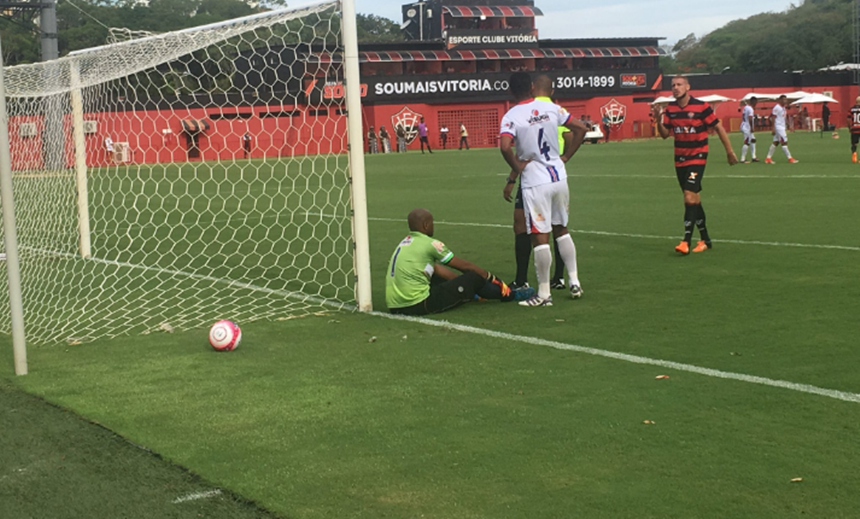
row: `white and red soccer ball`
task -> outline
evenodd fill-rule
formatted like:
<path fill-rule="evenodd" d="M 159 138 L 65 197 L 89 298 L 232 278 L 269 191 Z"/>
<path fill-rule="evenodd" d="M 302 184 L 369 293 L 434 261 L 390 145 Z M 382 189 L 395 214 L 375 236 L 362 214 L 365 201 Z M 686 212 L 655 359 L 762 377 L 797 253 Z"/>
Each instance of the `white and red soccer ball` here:
<path fill-rule="evenodd" d="M 211 346 L 217 351 L 231 351 L 238 347 L 241 341 L 242 335 L 240 328 L 234 322 L 227 320 L 220 320 L 211 327 L 209 334 L 209 341 Z"/>

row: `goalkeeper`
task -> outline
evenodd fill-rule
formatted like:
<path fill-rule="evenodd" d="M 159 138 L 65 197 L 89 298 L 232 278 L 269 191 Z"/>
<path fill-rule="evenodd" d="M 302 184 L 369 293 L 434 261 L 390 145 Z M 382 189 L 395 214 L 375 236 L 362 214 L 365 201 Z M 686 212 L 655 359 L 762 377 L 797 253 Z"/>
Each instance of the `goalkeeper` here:
<path fill-rule="evenodd" d="M 476 265 L 457 257 L 440 241 L 433 239 L 434 223 L 432 214 L 425 209 L 415 209 L 408 214 L 409 233 L 400 243 L 390 259 L 386 273 L 386 303 L 390 313 L 417 316 L 443 312 L 478 298 L 512 301 L 533 296 L 523 291 L 513 292 L 499 279 Z M 462 272 L 459 276 L 452 268 Z"/>

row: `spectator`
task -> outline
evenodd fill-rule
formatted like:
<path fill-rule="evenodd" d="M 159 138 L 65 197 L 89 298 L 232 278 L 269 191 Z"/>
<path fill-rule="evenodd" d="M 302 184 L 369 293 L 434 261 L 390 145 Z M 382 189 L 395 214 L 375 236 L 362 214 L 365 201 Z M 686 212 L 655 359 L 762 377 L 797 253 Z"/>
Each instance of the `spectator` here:
<path fill-rule="evenodd" d="M 440 139 L 441 145 L 443 149 L 446 149 L 447 140 L 448 136 L 449 130 L 446 125 L 443 124 L 440 129 Z"/>
<path fill-rule="evenodd" d="M 379 137 L 381 141 L 382 145 L 382 153 L 391 153 L 390 142 L 390 136 L 386 129 L 384 125 L 381 125 L 380 128 Z"/>
<path fill-rule="evenodd" d="M 376 154 L 379 152 L 378 147 L 378 139 L 375 131 L 373 126 L 370 126 L 369 131 L 367 136 L 368 142 L 368 153 L 372 154 Z"/>
<path fill-rule="evenodd" d="M 249 158 L 251 152 L 252 138 L 249 132 L 247 130 L 242 137 L 244 158 Z"/>
<path fill-rule="evenodd" d="M 831 113 L 827 103 L 822 103 L 822 121 L 823 131 L 830 131 L 830 126 L 829 122 Z"/>
<path fill-rule="evenodd" d="M 399 125 L 395 127 L 395 131 L 397 142 L 397 153 L 406 153 L 406 132 L 403 126 Z"/>
<path fill-rule="evenodd" d="M 602 124 L 604 132 L 604 138 L 606 143 L 608 143 L 610 139 L 611 123 L 610 118 L 608 114 L 604 114 L 602 118 Z M 652 119 L 653 121 L 653 114 Z"/>
<path fill-rule="evenodd" d="M 466 150 L 469 150 L 468 137 L 468 132 L 463 122 L 461 120 L 460 124 L 459 135 L 460 133 L 459 150 L 462 150 L 465 145 Z"/>

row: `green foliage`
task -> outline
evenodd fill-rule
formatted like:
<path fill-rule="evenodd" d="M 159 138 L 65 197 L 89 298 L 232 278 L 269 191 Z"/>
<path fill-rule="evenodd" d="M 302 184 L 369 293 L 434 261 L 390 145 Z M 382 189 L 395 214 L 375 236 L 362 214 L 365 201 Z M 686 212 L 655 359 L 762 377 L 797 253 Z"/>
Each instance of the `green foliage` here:
<path fill-rule="evenodd" d="M 398 24 L 392 20 L 380 16 L 357 14 L 357 33 L 359 42 L 390 42 L 403 41 L 403 35 Z"/>
<path fill-rule="evenodd" d="M 692 45 L 686 45 L 691 35 L 680 42 L 684 42 L 676 56 L 676 71 L 719 72 L 726 67 L 737 73 L 774 72 L 788 70 L 811 70 L 851 60 L 853 51 L 852 0 L 818 0 L 793 7 L 782 13 L 763 13 L 744 20 L 736 20 L 711 33 Z"/>

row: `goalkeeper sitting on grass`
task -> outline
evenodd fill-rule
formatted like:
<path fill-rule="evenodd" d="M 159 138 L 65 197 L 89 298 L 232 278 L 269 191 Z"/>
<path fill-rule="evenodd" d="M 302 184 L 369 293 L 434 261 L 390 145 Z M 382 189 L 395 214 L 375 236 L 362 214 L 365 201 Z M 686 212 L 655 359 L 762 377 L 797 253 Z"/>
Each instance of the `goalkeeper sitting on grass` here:
<path fill-rule="evenodd" d="M 386 303 L 391 313 L 416 316 L 443 312 L 478 298 L 512 301 L 533 296 L 522 291 L 513 292 L 499 279 L 476 265 L 457 257 L 440 241 L 433 239 L 434 230 L 433 215 L 425 209 L 415 209 L 407 216 L 410 232 L 400 243 L 391 257 L 386 274 Z M 459 276 L 451 268 L 463 272 Z"/>

